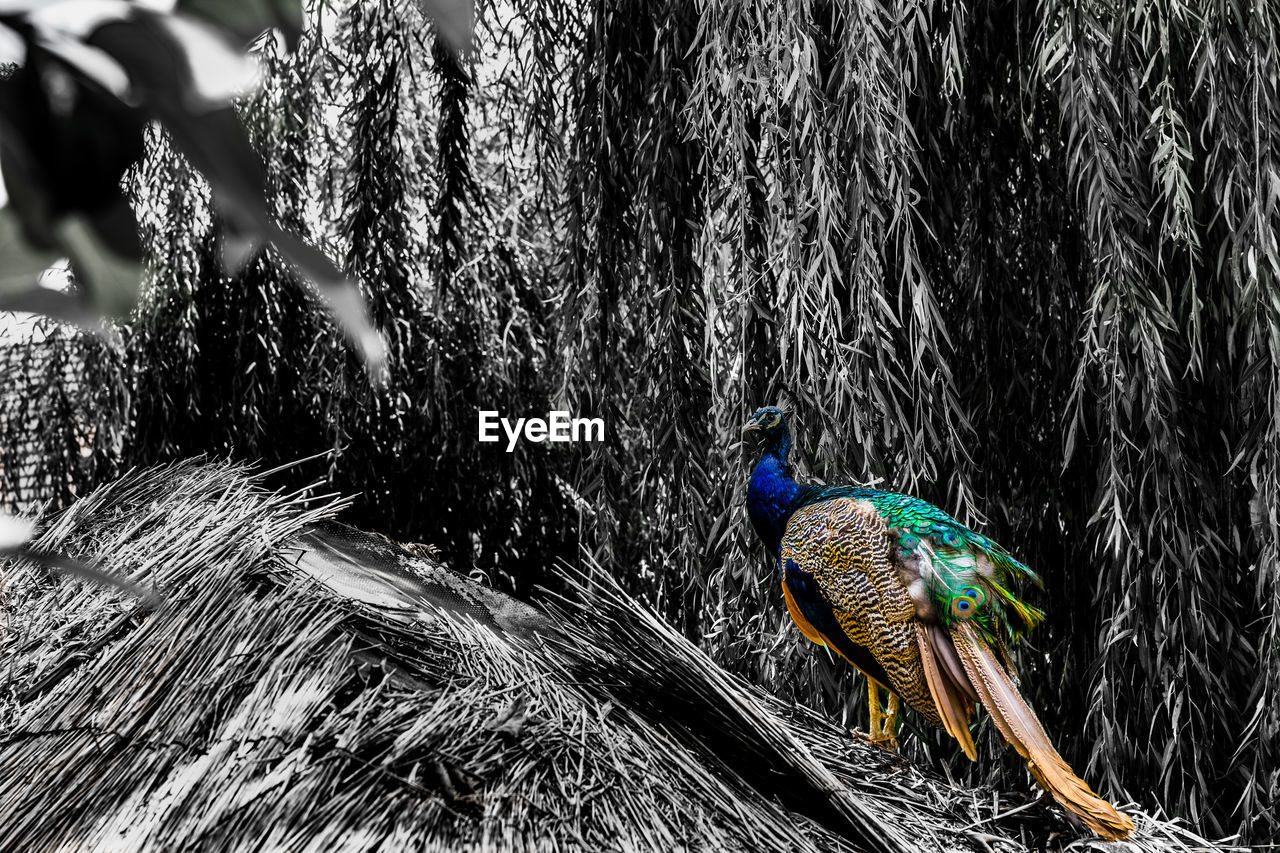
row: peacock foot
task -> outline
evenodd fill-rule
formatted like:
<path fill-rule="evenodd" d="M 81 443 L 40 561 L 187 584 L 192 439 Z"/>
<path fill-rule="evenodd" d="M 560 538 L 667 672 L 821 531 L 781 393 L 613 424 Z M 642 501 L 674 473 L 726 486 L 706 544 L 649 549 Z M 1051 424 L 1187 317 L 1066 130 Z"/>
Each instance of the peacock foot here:
<path fill-rule="evenodd" d="M 899 701 L 897 695 L 888 690 L 888 705 L 887 712 L 881 707 L 876 683 L 868 678 L 868 695 L 870 718 L 870 731 L 867 737 L 871 742 L 894 753 L 898 752 L 898 744 L 896 736 Z"/>
<path fill-rule="evenodd" d="M 896 735 L 887 734 L 879 737 L 870 738 L 871 743 L 893 753 L 899 753 L 899 745 Z"/>

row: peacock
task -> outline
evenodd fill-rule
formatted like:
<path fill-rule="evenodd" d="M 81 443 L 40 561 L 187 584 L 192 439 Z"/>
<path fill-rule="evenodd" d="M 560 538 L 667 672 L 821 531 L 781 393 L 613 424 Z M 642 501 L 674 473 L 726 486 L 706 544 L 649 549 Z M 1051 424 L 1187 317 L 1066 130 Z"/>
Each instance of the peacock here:
<path fill-rule="evenodd" d="M 969 725 L 977 702 L 983 703 L 1003 737 L 1025 759 L 1037 783 L 1096 833 L 1109 841 L 1128 837 L 1133 821 L 1091 790 L 1059 756 L 1032 710 L 1020 696 L 1009 646 L 1043 619 L 1043 613 L 1020 599 L 1013 588 L 1021 581 L 1039 582 L 1035 574 L 1000 545 L 923 500 L 908 495 L 855 486 L 803 485 L 795 481 L 789 461 L 791 438 L 787 415 L 774 405 L 757 410 L 743 428 L 743 435 L 761 438 L 762 452 L 747 489 L 747 509 L 754 530 L 776 560 L 788 613 L 806 638 L 839 654 L 868 676 L 872 738 L 882 742 L 894 738 L 899 699 L 954 737 L 971 761 L 977 756 Z M 889 692 L 889 713 L 882 713 L 878 689 Z"/>

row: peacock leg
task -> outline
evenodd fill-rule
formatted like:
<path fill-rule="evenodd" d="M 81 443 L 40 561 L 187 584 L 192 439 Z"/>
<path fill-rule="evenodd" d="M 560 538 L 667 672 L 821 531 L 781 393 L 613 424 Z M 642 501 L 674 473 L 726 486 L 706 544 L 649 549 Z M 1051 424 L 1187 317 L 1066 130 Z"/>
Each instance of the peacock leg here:
<path fill-rule="evenodd" d="M 897 752 L 896 730 L 899 701 L 897 695 L 886 689 L 888 697 L 888 711 L 887 715 L 880 704 L 878 684 L 872 679 L 868 677 L 868 699 L 870 718 L 869 735 L 872 742 L 883 746 L 892 751 Z"/>
<path fill-rule="evenodd" d="M 878 743 L 883 736 L 883 716 L 880 705 L 877 685 L 874 680 L 869 677 L 867 679 L 869 712 L 870 716 L 869 729 L 870 740 Z"/>
<path fill-rule="evenodd" d="M 887 748 L 897 752 L 897 743 L 896 734 L 898 723 L 898 715 L 900 704 L 898 695 L 888 691 L 888 710 L 883 722 L 883 740 Z"/>

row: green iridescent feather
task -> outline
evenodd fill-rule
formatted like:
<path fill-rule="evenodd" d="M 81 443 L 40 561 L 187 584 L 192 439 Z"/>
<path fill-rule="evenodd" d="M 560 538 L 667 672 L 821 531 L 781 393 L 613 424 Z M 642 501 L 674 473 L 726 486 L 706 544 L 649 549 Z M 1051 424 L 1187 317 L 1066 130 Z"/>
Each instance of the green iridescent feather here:
<path fill-rule="evenodd" d="M 904 557 L 916 555 L 928 560 L 932 568 L 927 586 L 930 599 L 944 624 L 950 625 L 960 621 L 970 621 L 991 640 L 1016 640 L 1044 619 L 1042 611 L 1024 602 L 1010 587 L 1023 581 L 1042 585 L 1037 575 L 996 542 L 964 525 L 934 505 L 913 496 L 860 487 L 811 486 L 805 488 L 800 506 L 843 497 L 868 501 L 879 511 L 889 528 L 896 532 Z M 989 562 L 990 571 L 979 572 L 979 557 Z"/>

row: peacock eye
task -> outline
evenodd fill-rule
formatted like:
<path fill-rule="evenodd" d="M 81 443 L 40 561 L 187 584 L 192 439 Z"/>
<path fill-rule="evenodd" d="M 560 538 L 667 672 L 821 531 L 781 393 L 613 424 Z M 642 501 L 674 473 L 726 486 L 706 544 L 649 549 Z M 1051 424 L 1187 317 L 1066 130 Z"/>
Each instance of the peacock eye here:
<path fill-rule="evenodd" d="M 982 589 L 972 586 L 964 588 L 951 604 L 951 614 L 958 619 L 967 619 L 976 616 L 979 608 L 985 600 L 985 595 Z"/>

